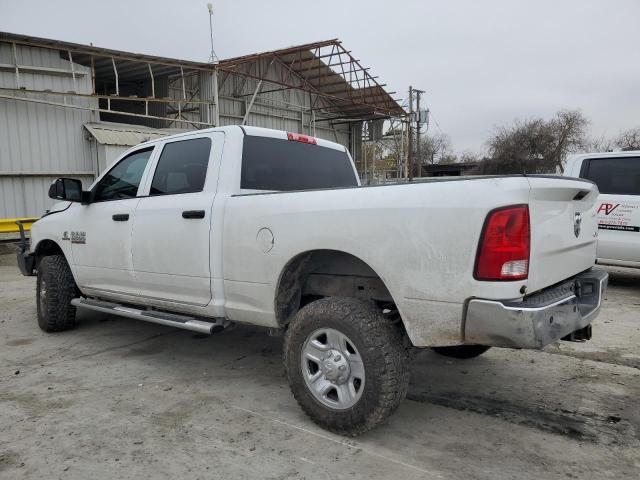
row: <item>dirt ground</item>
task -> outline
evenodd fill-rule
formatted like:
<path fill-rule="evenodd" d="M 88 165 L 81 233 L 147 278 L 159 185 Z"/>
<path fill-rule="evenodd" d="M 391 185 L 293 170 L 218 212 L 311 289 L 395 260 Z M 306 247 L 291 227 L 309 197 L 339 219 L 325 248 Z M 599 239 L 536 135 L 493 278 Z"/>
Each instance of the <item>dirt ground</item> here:
<path fill-rule="evenodd" d="M 401 479 L 639 479 L 640 471 L 640 271 L 611 269 L 611 284 L 591 342 L 554 344 L 539 352 L 493 349 L 475 360 L 450 360 L 426 350 L 416 356 L 408 398 L 387 424 L 357 439 L 346 439 L 321 430 L 303 415 L 290 393 L 281 366 L 281 338 L 268 336 L 265 330 L 241 326 L 210 338 L 166 327 L 91 313 L 82 313 L 76 330 L 58 334 L 43 334 L 35 321 L 34 279 L 20 276 L 10 255 L 0 259 L 0 478 L 128 479 L 135 478 Z"/>

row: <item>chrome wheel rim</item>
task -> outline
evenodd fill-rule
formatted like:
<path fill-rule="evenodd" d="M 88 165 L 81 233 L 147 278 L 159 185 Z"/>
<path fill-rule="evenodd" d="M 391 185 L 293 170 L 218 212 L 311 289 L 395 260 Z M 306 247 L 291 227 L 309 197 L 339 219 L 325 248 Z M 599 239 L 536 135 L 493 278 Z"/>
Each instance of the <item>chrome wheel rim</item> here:
<path fill-rule="evenodd" d="M 47 291 L 47 287 L 46 282 L 42 277 L 40 280 L 39 299 L 38 297 L 40 307 L 40 311 L 41 311 L 43 315 L 46 311 Z"/>
<path fill-rule="evenodd" d="M 361 397 L 365 387 L 365 371 L 363 361 L 354 343 L 345 335 L 337 330 L 329 328 L 324 328 L 313 331 L 307 338 L 303 346 L 301 356 L 301 365 L 303 377 L 307 387 L 316 400 L 330 408 L 338 410 L 345 410 L 355 405 Z"/>

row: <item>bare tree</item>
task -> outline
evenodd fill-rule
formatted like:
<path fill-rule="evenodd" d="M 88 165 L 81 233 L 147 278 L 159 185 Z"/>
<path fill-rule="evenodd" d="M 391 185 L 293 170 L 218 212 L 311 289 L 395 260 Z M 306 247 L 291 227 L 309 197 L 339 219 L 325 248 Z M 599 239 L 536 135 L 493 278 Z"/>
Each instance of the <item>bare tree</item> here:
<path fill-rule="evenodd" d="M 640 126 L 635 128 L 631 129 L 621 132 L 615 140 L 615 145 L 624 151 L 636 150 L 640 150 Z"/>
<path fill-rule="evenodd" d="M 597 138 L 593 138 L 588 141 L 585 146 L 584 150 L 587 152 L 610 152 L 614 150 L 615 146 L 615 141 L 604 136 Z"/>
<path fill-rule="evenodd" d="M 461 163 L 477 163 L 481 161 L 481 160 L 477 153 L 470 151 L 464 151 L 458 156 L 457 161 Z"/>
<path fill-rule="evenodd" d="M 546 121 L 542 119 L 516 120 L 512 126 L 499 128 L 494 135 L 487 143 L 489 156 L 482 161 L 474 173 L 486 174 L 521 173 L 554 173 L 563 172 L 564 164 L 567 154 L 580 150 L 586 144 L 586 129 L 589 123 L 585 116 L 578 110 L 561 110 L 550 120 Z"/>
<path fill-rule="evenodd" d="M 557 171 L 564 172 L 564 162 L 568 153 L 574 153 L 584 148 L 586 141 L 586 131 L 590 121 L 584 116 L 580 110 L 560 110 L 556 115 L 548 124 L 551 129 L 555 138 L 555 147 L 551 154 L 551 159 L 554 163 Z"/>
<path fill-rule="evenodd" d="M 447 134 L 441 133 L 423 135 L 420 139 L 420 157 L 416 156 L 416 160 L 421 164 L 455 163 L 456 159 L 455 155 L 453 155 L 453 149 L 451 139 Z"/>

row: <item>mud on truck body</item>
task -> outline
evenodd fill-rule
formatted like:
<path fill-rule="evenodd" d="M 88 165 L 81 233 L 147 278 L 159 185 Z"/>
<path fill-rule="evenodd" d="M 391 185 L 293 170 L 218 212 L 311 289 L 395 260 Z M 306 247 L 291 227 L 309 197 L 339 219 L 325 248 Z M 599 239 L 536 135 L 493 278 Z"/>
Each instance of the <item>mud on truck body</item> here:
<path fill-rule="evenodd" d="M 594 267 L 597 237 L 596 200 L 599 192 L 593 182 L 559 177 L 516 175 L 512 176 L 439 178 L 385 186 L 361 186 L 348 151 L 341 145 L 303 135 L 257 128 L 232 126 L 199 131 L 146 142 L 129 150 L 85 191 L 76 179 L 57 179 L 49 193 L 58 203 L 32 226 L 31 242 L 17 252 L 22 273 L 37 276 L 37 314 L 39 327 L 50 333 L 74 327 L 77 307 L 207 333 L 218 331 L 236 321 L 284 332 L 284 363 L 291 391 L 305 412 L 319 425 L 339 434 L 358 435 L 385 420 L 397 407 L 408 390 L 411 350 L 430 347 L 442 354 L 459 358 L 473 358 L 491 347 L 540 348 L 559 339 L 588 340 L 591 323 L 598 313 L 608 274 Z"/>

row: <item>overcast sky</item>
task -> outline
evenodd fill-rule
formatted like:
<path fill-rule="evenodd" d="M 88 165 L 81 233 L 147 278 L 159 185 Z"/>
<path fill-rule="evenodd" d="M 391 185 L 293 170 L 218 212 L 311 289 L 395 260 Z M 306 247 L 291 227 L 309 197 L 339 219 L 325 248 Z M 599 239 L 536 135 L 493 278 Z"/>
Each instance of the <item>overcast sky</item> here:
<path fill-rule="evenodd" d="M 370 0 L 270 1 L 213 0 L 216 52 L 223 58 L 338 37 L 389 90 L 406 99 L 409 84 L 426 91 L 426 102 L 442 132 L 449 134 L 457 151 L 482 151 L 487 138 L 495 127 L 519 118 L 548 117 L 561 108 L 580 108 L 592 122 L 591 128 L 593 136 L 614 135 L 621 129 L 640 126 L 640 0 L 459 0 L 441 1 Z M 99 1 L 77 0 L 0 0 L 0 30 L 138 52 L 207 62 L 209 55 L 207 0 L 119 0 Z M 433 121 L 430 128 L 439 131 Z"/>

